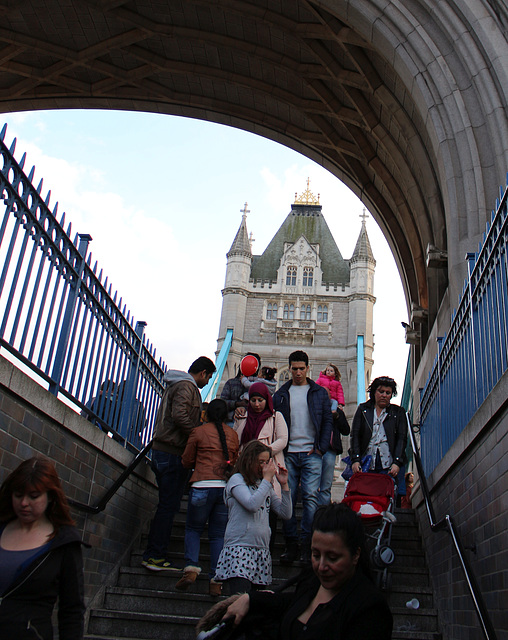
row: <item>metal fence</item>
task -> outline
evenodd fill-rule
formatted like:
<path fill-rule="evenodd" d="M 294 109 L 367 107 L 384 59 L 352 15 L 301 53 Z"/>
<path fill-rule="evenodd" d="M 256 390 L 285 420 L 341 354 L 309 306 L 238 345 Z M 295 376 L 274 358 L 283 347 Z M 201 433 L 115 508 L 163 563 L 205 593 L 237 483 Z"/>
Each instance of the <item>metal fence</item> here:
<path fill-rule="evenodd" d="M 500 196 L 477 253 L 467 254 L 468 274 L 458 308 L 454 313 L 449 334 L 438 339 L 438 354 L 420 397 L 421 452 L 425 473 L 429 475 L 446 453 L 508 367 L 508 324 L 507 320 L 508 286 L 508 259 L 507 255 L 508 219 L 508 187 L 500 189 Z"/>
<path fill-rule="evenodd" d="M 155 416 L 164 389 L 162 380 L 166 368 L 144 336 L 145 322 L 134 323 L 121 298 L 117 303 L 117 295 L 95 263 L 92 268 L 88 247 L 91 237 L 85 234 L 78 234 L 71 241 L 71 223 L 65 231 L 65 214 L 57 221 L 57 205 L 49 211 L 50 191 L 45 199 L 41 196 L 42 180 L 36 189 L 32 183 L 35 167 L 27 176 L 24 172 L 25 154 L 18 164 L 14 158 L 16 139 L 9 149 L 4 142 L 7 128 L 5 124 L 0 134 L 0 200 L 6 204 L 0 231 L 0 347 L 7 350 L 29 369 L 53 394 L 62 396 L 93 423 L 126 445 L 139 449 L 150 440 Z"/>

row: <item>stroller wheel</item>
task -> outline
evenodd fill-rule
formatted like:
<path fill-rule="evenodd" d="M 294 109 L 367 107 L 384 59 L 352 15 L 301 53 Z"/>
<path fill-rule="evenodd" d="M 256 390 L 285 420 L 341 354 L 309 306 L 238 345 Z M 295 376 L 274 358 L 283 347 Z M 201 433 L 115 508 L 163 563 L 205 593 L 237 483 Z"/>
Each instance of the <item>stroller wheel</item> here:
<path fill-rule="evenodd" d="M 392 564 L 395 558 L 394 552 L 390 547 L 386 545 L 382 545 L 374 548 L 371 553 L 371 560 L 376 567 L 383 568 Z"/>

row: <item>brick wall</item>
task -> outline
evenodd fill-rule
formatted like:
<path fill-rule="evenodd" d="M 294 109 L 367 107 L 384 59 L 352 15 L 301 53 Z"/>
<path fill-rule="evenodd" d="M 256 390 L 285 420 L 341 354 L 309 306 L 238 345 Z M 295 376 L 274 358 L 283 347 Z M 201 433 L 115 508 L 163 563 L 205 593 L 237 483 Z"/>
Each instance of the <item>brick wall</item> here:
<path fill-rule="evenodd" d="M 133 455 L 36 383 L 0 355 L 0 483 L 22 461 L 40 452 L 55 462 L 65 492 L 68 497 L 93 506 L 132 460 Z M 73 515 L 85 541 L 93 546 L 84 551 L 86 597 L 89 602 L 113 576 L 116 568 L 153 513 L 157 500 L 157 494 L 152 473 L 147 463 L 141 462 L 110 502 L 101 514 L 91 515 L 72 509 Z"/>
<path fill-rule="evenodd" d="M 484 599 L 499 640 L 508 640 L 508 617 L 506 613 L 508 597 L 508 395 L 508 373 L 498 384 L 428 480 L 437 521 L 448 514 L 453 518 Z M 459 640 L 475 640 L 483 637 L 458 558 L 452 545 L 451 537 L 447 532 L 432 533 L 424 507 L 421 502 L 416 508 L 430 568 L 444 638 Z M 417 492 L 414 500 L 421 499 L 421 494 Z"/>

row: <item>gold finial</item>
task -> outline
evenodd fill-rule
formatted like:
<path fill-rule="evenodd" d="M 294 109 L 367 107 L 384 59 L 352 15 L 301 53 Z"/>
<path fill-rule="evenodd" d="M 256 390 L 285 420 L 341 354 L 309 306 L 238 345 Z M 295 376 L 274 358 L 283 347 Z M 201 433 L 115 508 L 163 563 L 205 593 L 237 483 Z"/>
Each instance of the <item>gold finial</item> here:
<path fill-rule="evenodd" d="M 319 192 L 317 198 L 314 195 L 310 190 L 310 178 L 307 178 L 307 188 L 300 197 L 297 197 L 297 193 L 295 193 L 295 199 L 294 204 L 319 205 L 319 200 L 320 196 Z"/>

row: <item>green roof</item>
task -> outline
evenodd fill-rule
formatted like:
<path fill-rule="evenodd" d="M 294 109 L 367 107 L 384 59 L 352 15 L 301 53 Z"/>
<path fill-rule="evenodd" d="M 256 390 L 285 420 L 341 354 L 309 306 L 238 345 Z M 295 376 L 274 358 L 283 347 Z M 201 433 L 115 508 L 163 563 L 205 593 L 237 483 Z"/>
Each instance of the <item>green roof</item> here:
<path fill-rule="evenodd" d="M 255 280 L 269 280 L 276 281 L 281 258 L 284 252 L 284 242 L 294 243 L 303 235 L 310 244 L 320 244 L 319 253 L 323 275 L 322 282 L 330 284 L 348 284 L 350 277 L 349 261 L 343 258 L 326 222 L 322 214 L 322 205 L 307 205 L 293 204 L 287 217 L 261 256 L 253 256 L 251 272 L 251 278 Z"/>

